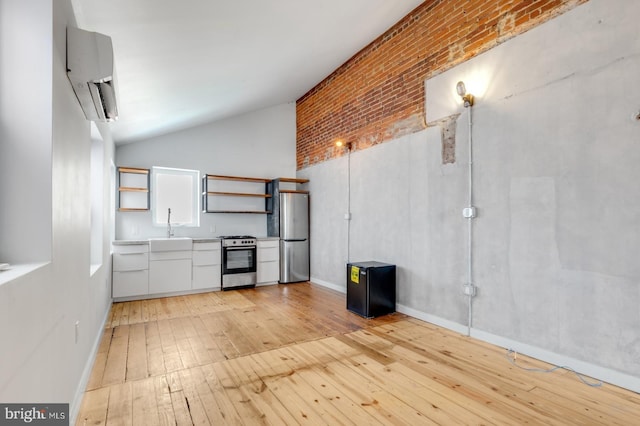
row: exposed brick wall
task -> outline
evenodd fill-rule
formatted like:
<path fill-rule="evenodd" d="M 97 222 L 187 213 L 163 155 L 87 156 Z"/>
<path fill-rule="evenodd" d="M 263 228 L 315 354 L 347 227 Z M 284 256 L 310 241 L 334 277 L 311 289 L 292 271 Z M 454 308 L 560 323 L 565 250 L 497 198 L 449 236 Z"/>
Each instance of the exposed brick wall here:
<path fill-rule="evenodd" d="M 342 151 L 332 144 L 338 139 L 353 143 L 356 149 L 363 149 L 425 128 L 424 93 L 424 80 L 475 56 L 588 0 L 427 0 L 389 30 L 358 53 L 297 101 L 297 165 L 298 169 L 342 155 Z"/>

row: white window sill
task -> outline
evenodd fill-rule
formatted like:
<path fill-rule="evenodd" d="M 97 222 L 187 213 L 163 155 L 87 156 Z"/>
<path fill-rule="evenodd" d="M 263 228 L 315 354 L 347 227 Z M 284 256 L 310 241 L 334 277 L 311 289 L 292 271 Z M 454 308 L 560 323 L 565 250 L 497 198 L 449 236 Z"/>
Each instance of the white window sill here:
<path fill-rule="evenodd" d="M 7 283 L 26 275 L 44 266 L 49 264 L 51 262 L 42 262 L 38 263 L 18 264 L 9 266 L 9 269 L 0 272 L 0 285 Z"/>
<path fill-rule="evenodd" d="M 92 277 L 102 266 L 102 264 L 91 264 L 90 269 L 90 276 Z"/>

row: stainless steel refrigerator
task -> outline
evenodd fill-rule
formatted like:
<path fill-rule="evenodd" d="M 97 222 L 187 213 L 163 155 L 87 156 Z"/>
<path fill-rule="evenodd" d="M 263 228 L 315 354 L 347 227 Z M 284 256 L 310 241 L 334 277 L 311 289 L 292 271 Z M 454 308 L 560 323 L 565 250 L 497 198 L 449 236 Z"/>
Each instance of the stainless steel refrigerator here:
<path fill-rule="evenodd" d="M 294 191 L 275 191 L 273 203 L 272 215 L 269 219 L 268 227 L 270 236 L 280 236 L 280 283 L 290 283 L 308 281 L 310 277 L 309 236 L 309 193 Z"/>

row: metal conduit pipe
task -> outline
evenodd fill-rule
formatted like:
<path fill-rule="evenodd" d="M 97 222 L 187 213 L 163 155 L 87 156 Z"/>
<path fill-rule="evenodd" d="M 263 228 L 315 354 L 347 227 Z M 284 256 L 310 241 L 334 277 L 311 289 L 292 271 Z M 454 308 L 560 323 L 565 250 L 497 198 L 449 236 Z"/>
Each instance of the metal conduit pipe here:
<path fill-rule="evenodd" d="M 470 336 L 472 323 L 472 300 L 475 293 L 475 290 L 473 282 L 473 253 L 472 249 L 473 235 L 473 219 L 475 215 L 473 204 L 473 158 L 472 123 L 472 108 L 469 107 L 468 112 L 468 151 L 469 156 L 468 161 L 468 207 L 472 213 L 467 215 L 468 225 L 468 277 L 467 284 L 470 288 L 466 291 L 468 300 L 468 317 L 467 336 Z"/>
<path fill-rule="evenodd" d="M 465 108 L 468 108 L 468 206 L 463 211 L 463 216 L 468 219 L 468 248 L 467 258 L 468 262 L 467 275 L 467 282 L 464 286 L 464 294 L 466 294 L 468 299 L 468 315 L 467 336 L 470 336 L 472 323 L 472 300 L 476 293 L 476 288 L 473 281 L 473 220 L 476 216 L 476 210 L 473 204 L 473 148 L 472 129 L 473 125 L 472 120 L 472 107 L 474 104 L 474 99 L 473 95 L 467 92 L 464 82 L 460 81 L 456 86 L 457 93 L 462 98 Z"/>

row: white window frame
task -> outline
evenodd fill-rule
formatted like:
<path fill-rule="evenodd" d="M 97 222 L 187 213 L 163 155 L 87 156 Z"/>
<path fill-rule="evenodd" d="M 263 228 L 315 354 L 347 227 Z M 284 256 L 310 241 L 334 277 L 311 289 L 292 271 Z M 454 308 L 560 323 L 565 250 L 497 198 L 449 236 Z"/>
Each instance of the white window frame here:
<path fill-rule="evenodd" d="M 167 209 L 171 207 L 171 226 L 198 227 L 200 223 L 200 172 L 195 170 L 159 167 L 152 167 L 151 205 L 153 226 L 166 227 L 167 223 L 168 213 Z M 167 189 L 167 185 L 171 185 L 180 192 L 174 194 L 175 198 L 175 202 L 167 202 L 165 192 Z M 171 177 L 176 177 L 179 179 L 171 179 Z M 179 187 L 183 187 L 181 191 Z"/>

